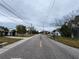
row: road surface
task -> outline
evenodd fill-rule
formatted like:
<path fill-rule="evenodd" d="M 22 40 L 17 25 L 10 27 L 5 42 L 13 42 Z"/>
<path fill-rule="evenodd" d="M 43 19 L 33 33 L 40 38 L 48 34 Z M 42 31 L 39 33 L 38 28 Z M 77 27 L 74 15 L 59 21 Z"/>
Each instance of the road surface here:
<path fill-rule="evenodd" d="M 74 50 L 75 49 L 69 48 L 64 46 L 62 47 L 63 44 L 60 44 L 55 41 L 49 39 L 47 36 L 43 35 L 35 35 L 34 37 L 29 40 L 28 40 L 23 43 L 22 43 L 19 45 L 13 48 L 12 48 L 9 50 L 1 54 L 0 55 L 0 59 L 79 59 L 78 55 L 79 56 L 79 54 L 78 54 L 79 50 L 78 52 Z"/>

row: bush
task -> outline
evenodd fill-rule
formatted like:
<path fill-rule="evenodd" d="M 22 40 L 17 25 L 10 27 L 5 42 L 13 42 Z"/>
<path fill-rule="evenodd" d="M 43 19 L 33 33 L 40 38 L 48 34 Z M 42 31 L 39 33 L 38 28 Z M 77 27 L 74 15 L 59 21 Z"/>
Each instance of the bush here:
<path fill-rule="evenodd" d="M 60 30 L 62 36 L 67 37 L 71 37 L 71 30 L 68 26 L 64 25 L 63 25 Z"/>

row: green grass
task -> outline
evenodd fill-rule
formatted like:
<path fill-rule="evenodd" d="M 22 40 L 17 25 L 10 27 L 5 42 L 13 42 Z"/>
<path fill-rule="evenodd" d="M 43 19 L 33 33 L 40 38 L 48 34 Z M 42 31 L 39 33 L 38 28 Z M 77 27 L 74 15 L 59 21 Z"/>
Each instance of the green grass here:
<path fill-rule="evenodd" d="M 14 37 L 30 37 L 34 35 L 35 34 L 29 34 L 25 35 L 17 35 Z"/>
<path fill-rule="evenodd" d="M 74 39 L 63 37 L 56 37 L 56 39 L 55 40 L 64 44 L 68 45 L 72 47 L 79 48 L 79 39 Z M 53 39 L 53 37 L 49 37 L 52 39 Z"/>
<path fill-rule="evenodd" d="M 8 42 L 6 45 L 13 43 L 22 39 L 16 39 L 4 37 L 0 37 L 0 43 L 7 42 Z"/>

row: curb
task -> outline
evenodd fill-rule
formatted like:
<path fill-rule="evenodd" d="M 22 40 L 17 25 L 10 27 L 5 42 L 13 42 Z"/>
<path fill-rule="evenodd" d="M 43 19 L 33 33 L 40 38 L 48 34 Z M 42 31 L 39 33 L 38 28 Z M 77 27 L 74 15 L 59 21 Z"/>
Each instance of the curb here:
<path fill-rule="evenodd" d="M 0 48 L 0 54 L 1 54 L 11 49 L 12 48 L 13 48 L 17 46 L 30 39 L 34 37 L 36 35 L 33 36 L 28 38 L 24 38 L 24 39 L 13 43 L 2 48 Z"/>

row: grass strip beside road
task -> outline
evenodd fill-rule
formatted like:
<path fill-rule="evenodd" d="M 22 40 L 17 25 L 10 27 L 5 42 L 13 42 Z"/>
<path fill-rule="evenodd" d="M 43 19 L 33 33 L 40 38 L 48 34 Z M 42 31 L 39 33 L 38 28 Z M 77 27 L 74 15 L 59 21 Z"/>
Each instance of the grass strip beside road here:
<path fill-rule="evenodd" d="M 0 37 L 0 44 L 6 42 L 8 43 L 5 45 L 5 46 L 9 44 L 11 44 L 17 41 L 21 40 L 22 39 L 10 38 L 4 37 Z"/>
<path fill-rule="evenodd" d="M 25 35 L 17 35 L 14 37 L 30 37 L 34 35 L 35 34 L 29 34 Z"/>
<path fill-rule="evenodd" d="M 79 39 L 75 39 L 63 37 L 56 37 L 56 39 L 55 40 L 64 44 L 68 45 L 72 47 L 79 48 Z M 53 37 L 49 37 L 52 39 L 53 39 Z"/>

